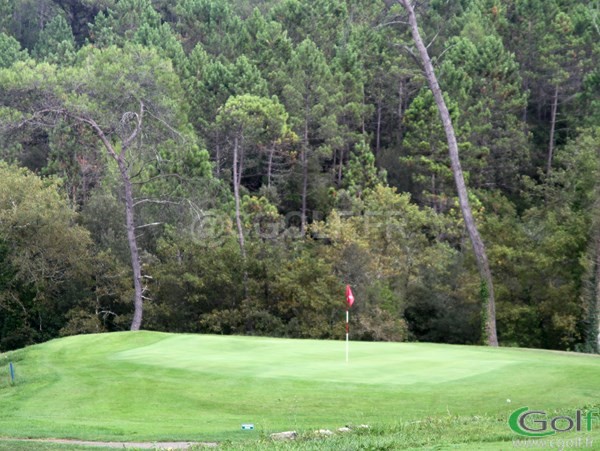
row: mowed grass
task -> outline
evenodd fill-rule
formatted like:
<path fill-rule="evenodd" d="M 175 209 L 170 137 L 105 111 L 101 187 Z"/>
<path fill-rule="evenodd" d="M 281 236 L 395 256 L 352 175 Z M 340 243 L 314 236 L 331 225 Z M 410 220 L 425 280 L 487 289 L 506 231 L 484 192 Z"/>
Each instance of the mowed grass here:
<path fill-rule="evenodd" d="M 293 429 L 301 432 L 301 440 L 292 446 L 303 449 L 392 449 L 430 447 L 437 449 L 509 449 L 514 435 L 505 422 L 512 411 L 523 406 L 553 414 L 600 406 L 600 357 L 548 351 L 427 344 L 351 342 L 349 363 L 345 363 L 344 342 L 202 335 L 179 335 L 145 332 L 129 332 L 64 338 L 0 356 L 0 438 L 75 438 L 89 440 L 163 441 L 168 440 L 218 441 L 232 449 L 263 449 L 269 445 L 268 433 Z M 314 429 L 335 429 L 345 425 L 370 427 L 324 439 L 314 439 Z M 9 384 L 8 360 L 15 362 L 16 384 Z M 241 423 L 254 423 L 255 431 L 241 431 Z M 600 423 L 592 435 L 600 445 Z M 565 432 L 561 437 L 578 437 Z"/>

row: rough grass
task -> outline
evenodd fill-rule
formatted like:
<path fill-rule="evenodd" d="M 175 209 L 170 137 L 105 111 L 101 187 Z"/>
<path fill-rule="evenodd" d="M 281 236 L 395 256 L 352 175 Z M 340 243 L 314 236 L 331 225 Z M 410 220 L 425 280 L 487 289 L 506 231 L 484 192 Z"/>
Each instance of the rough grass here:
<path fill-rule="evenodd" d="M 505 422 L 512 411 L 521 406 L 569 414 L 575 409 L 598 405 L 597 396 L 600 383 L 600 360 L 597 356 L 519 349 L 400 343 L 351 343 L 350 363 L 345 364 L 343 342 L 197 335 L 180 335 L 141 332 L 81 336 L 61 339 L 0 356 L 0 437 L 44 437 L 101 440 L 165 441 L 169 440 L 220 441 L 225 449 L 391 449 L 509 449 L 515 436 Z M 365 424 L 371 427 L 326 438 L 315 437 L 313 430 Z M 292 445 L 271 442 L 268 433 L 285 430 L 298 430 L 302 436 Z M 17 381 L 13 386 L 8 380 L 8 360 L 15 362 Z M 255 431 L 241 431 L 241 423 L 255 423 Z"/>

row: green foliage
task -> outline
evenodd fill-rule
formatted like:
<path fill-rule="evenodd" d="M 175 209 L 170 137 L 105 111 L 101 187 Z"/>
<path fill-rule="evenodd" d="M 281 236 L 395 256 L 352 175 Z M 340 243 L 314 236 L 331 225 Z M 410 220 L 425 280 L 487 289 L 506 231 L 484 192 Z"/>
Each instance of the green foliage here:
<path fill-rule="evenodd" d="M 159 241 L 156 254 L 157 261 L 153 262 L 150 270 L 155 281 L 151 288 L 153 300 L 149 302 L 147 309 L 147 327 L 158 330 L 173 330 L 183 332 L 217 332 L 216 319 L 212 321 L 205 317 L 215 311 L 219 315 L 239 307 L 242 297 L 241 287 L 242 279 L 242 265 L 237 244 L 232 234 L 232 223 L 220 225 L 231 231 L 214 242 L 195 242 L 167 236 Z"/>
<path fill-rule="evenodd" d="M 439 121 L 437 108 L 430 90 L 422 90 L 420 94 L 414 99 L 406 112 L 405 119 L 408 124 L 403 145 L 406 155 L 400 157 L 400 164 L 411 177 L 410 191 L 414 193 L 421 204 L 429 205 L 437 211 L 446 211 L 449 206 L 449 198 L 453 191 L 454 183 L 449 161 L 447 146 L 443 129 Z M 453 123 L 459 124 L 459 109 L 456 102 L 446 97 L 446 102 L 448 106 Z M 460 131 L 456 132 L 460 137 Z"/>
<path fill-rule="evenodd" d="M 117 152 L 133 130 L 143 104 L 143 128 L 127 149 L 126 166 L 132 177 L 137 231 L 148 307 L 148 327 L 159 330 L 337 338 L 340 324 L 330 317 L 339 288 L 349 281 L 359 293 L 352 326 L 360 340 L 420 340 L 471 343 L 480 342 L 479 306 L 480 282 L 463 232 L 442 124 L 421 70 L 398 2 L 322 0 L 177 0 L 0 0 L 0 158 L 52 179 L 63 201 L 79 212 L 77 220 L 89 233 L 93 246 L 80 251 L 93 276 L 80 275 L 50 290 L 19 279 L 8 241 L 0 245 L 0 298 L 9 300 L 14 292 L 25 307 L 2 319 L 3 347 L 13 347 L 63 334 L 122 329 L 130 319 L 127 239 L 123 226 L 121 177 L 90 125 L 93 120 Z M 416 11 L 459 139 L 461 162 L 489 254 L 496 297 L 501 344 L 566 349 L 597 350 L 598 295 L 597 284 L 597 125 L 600 118 L 600 22 L 597 4 L 571 0 L 431 0 Z M 246 238 L 247 260 L 241 261 L 235 243 L 232 153 L 237 139 L 241 232 Z M 44 295 L 43 333 L 33 319 Z M 37 238 L 25 235 L 19 246 L 34 246 Z M 31 210 L 50 221 L 38 205 Z"/>
<path fill-rule="evenodd" d="M 282 105 L 278 102 L 277 98 L 267 99 L 251 95 L 243 95 L 229 98 L 221 110 L 217 118 L 217 124 L 223 127 L 224 131 L 229 131 L 234 134 L 239 133 L 240 138 L 246 140 L 255 145 L 260 146 L 279 139 L 285 131 L 285 123 L 287 119 L 287 115 Z"/>
<path fill-rule="evenodd" d="M 282 147 L 285 142 L 294 138 L 288 127 L 288 115 L 283 105 L 274 97 L 270 99 L 248 94 L 230 97 L 219 111 L 215 122 L 219 135 L 224 142 L 223 151 L 227 153 L 226 160 L 231 162 L 234 145 L 238 147 L 239 174 L 238 176 L 240 181 L 249 176 L 257 177 L 267 172 L 265 166 L 268 166 L 269 155 L 277 148 Z"/>
<path fill-rule="evenodd" d="M 14 63 L 18 61 L 24 61 L 27 57 L 27 51 L 21 50 L 21 46 L 19 42 L 11 36 L 7 35 L 0 31 L 0 68 L 8 68 Z"/>
<path fill-rule="evenodd" d="M 163 24 L 159 26 L 153 26 L 145 22 L 137 31 L 132 41 L 147 47 L 157 49 L 163 58 L 170 59 L 173 65 L 179 74 L 185 74 L 187 69 L 186 65 L 187 59 L 181 43 L 168 23 Z"/>
<path fill-rule="evenodd" d="M 38 40 L 32 52 L 32 56 L 39 61 L 46 61 L 54 64 L 65 65 L 69 65 L 73 60 L 75 56 L 75 40 L 71 28 L 62 15 L 56 15 L 44 28 L 40 33 Z"/>
<path fill-rule="evenodd" d="M 252 14 L 244 23 L 248 37 L 248 42 L 245 49 L 245 55 L 259 68 L 265 79 L 276 85 L 272 88 L 275 93 L 279 93 L 281 87 L 277 85 L 285 81 L 280 79 L 280 73 L 291 56 L 293 51 L 293 45 L 281 23 L 264 17 L 256 8 Z"/>
<path fill-rule="evenodd" d="M 311 39 L 307 38 L 298 45 L 294 52 L 288 66 L 287 82 L 283 90 L 283 101 L 291 115 L 293 127 L 298 135 L 310 141 L 316 141 L 323 133 L 323 120 L 329 112 L 327 108 L 327 103 L 330 92 L 328 92 L 332 87 L 331 71 L 322 52 Z M 305 129 L 310 134 L 305 138 Z"/>
<path fill-rule="evenodd" d="M 333 55 L 334 46 L 339 44 L 342 40 L 348 18 L 348 9 L 347 2 L 338 0 L 318 0 L 308 3 L 297 0 L 283 0 L 271 10 L 271 17 L 284 25 L 293 43 L 300 44 L 308 35 L 326 55 Z"/>
<path fill-rule="evenodd" d="M 331 267 L 327 262 L 308 252 L 303 252 L 283 264 L 270 285 L 270 297 L 275 304 L 276 315 L 286 324 L 286 336 L 308 338 L 339 338 L 342 334 L 341 319 L 334 314 L 339 311 L 339 295 L 342 291 L 342 285 L 339 279 L 333 275 Z"/>
<path fill-rule="evenodd" d="M 573 348 L 582 338 L 582 321 L 584 317 L 580 299 L 581 293 L 581 280 L 583 273 L 582 258 L 586 250 L 586 231 L 589 225 L 585 216 L 566 200 L 562 204 L 542 209 L 534 206 L 519 217 L 511 203 L 501 196 L 494 195 L 485 200 L 486 210 L 483 232 L 489 242 L 489 259 L 494 270 L 499 337 L 504 343 L 517 346 Z M 534 322 L 540 325 L 533 332 L 526 329 L 524 325 Z M 563 193 L 567 197 L 568 189 Z"/>
<path fill-rule="evenodd" d="M 529 151 L 524 126 L 519 117 L 527 102 L 527 94 L 523 92 L 519 67 L 514 56 L 506 50 L 500 36 L 486 32 L 493 26 L 480 10 L 474 7 L 467 13 L 465 26 L 460 36 L 449 40 L 445 59 L 440 70 L 444 73 L 445 88 L 451 99 L 456 102 L 461 113 L 458 119 L 459 139 L 469 145 L 463 147 L 461 154 L 463 167 L 470 173 L 470 185 L 478 187 L 498 188 L 513 195 L 519 187 L 518 174 L 528 171 Z"/>
<path fill-rule="evenodd" d="M 41 171 L 44 175 L 53 175 L 59 177 L 63 182 L 62 187 L 66 192 L 70 201 L 73 206 L 82 206 L 86 205 L 92 191 L 100 181 L 105 168 L 105 161 L 101 154 L 95 146 L 96 138 L 90 130 L 80 125 L 71 125 L 66 122 L 62 122 L 48 132 L 48 148 L 47 163 Z"/>
<path fill-rule="evenodd" d="M 159 13 L 155 10 L 150 0 L 117 0 L 112 8 L 104 12 L 100 12 L 90 27 L 90 33 L 91 41 L 96 45 L 102 47 L 107 47 L 111 45 L 122 45 L 126 42 L 134 40 L 139 30 L 146 26 L 156 29 L 159 27 L 161 20 Z"/>
<path fill-rule="evenodd" d="M 231 59 L 237 54 L 238 48 L 245 43 L 246 39 L 241 19 L 233 12 L 229 2 L 222 0 L 179 0 L 175 8 L 178 19 L 178 30 L 182 36 L 184 47 L 190 50 L 200 44 L 210 55 L 222 55 Z"/>
<path fill-rule="evenodd" d="M 344 179 L 350 194 L 360 197 L 363 192 L 375 188 L 378 184 L 386 184 L 385 173 L 378 172 L 375 162 L 375 157 L 364 140 L 356 146 L 350 157 L 347 170 Z"/>
<path fill-rule="evenodd" d="M 406 309 L 413 310 L 428 297 L 435 296 L 435 290 L 452 290 L 442 282 L 453 260 L 453 251 L 441 242 L 436 242 L 435 235 L 441 232 L 442 220 L 429 209 L 422 210 L 410 204 L 409 196 L 397 194 L 394 189 L 377 185 L 371 190 L 366 190 L 361 199 L 354 202 L 352 211 L 334 212 L 326 222 L 312 226 L 319 238 L 332 242 L 321 250 L 334 267 L 336 275 L 354 287 L 356 297 L 362 301 L 356 304 L 356 315 L 362 339 L 396 340 L 408 338 L 404 316 Z"/>
<path fill-rule="evenodd" d="M 64 316 L 69 307 L 69 303 L 85 297 L 87 293 L 79 291 L 89 274 L 89 233 L 82 227 L 75 225 L 76 213 L 69 208 L 59 193 L 59 187 L 56 181 L 43 181 L 30 172 L 1 163 L 0 168 L 0 256 L 3 268 L 0 277 L 0 319 L 0 349 L 10 349 L 49 339 L 56 334 L 64 322 Z"/>

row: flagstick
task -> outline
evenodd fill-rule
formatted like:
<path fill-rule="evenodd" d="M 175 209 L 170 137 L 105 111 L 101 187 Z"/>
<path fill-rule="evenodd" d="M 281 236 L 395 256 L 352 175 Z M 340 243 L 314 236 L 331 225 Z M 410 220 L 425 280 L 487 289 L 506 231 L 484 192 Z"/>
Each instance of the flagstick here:
<path fill-rule="evenodd" d="M 349 357 L 349 311 L 347 308 L 346 313 L 346 363 L 348 363 Z"/>

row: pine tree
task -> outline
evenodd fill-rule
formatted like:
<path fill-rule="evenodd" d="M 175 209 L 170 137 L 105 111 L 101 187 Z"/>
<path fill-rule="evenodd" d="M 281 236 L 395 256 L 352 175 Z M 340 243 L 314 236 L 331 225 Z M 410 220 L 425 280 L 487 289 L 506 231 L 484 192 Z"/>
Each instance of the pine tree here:
<path fill-rule="evenodd" d="M 324 56 L 313 41 L 307 38 L 296 48 L 289 63 L 286 83 L 283 89 L 283 101 L 287 110 L 290 114 L 292 126 L 300 140 L 300 152 L 299 165 L 301 173 L 301 207 L 301 222 L 300 227 L 301 233 L 305 234 L 308 217 L 309 165 L 316 150 L 322 143 L 324 138 L 327 134 L 327 125 L 335 122 L 330 120 L 331 114 L 330 104 L 334 91 L 330 70 Z"/>
<path fill-rule="evenodd" d="M 106 47 L 112 45 L 123 45 L 127 42 L 133 40 L 138 31 L 145 25 L 153 29 L 158 29 L 161 23 L 161 19 L 160 15 L 154 8 L 150 0 L 117 0 L 114 7 L 98 14 L 90 28 L 90 41 L 99 47 Z"/>
<path fill-rule="evenodd" d="M 519 173 L 527 172 L 530 159 L 526 126 L 520 119 L 520 114 L 527 103 L 527 96 L 521 90 L 522 83 L 515 57 L 506 50 L 500 36 L 488 30 L 494 30 L 493 24 L 478 8 L 471 8 L 465 16 L 466 24 L 460 36 L 449 41 L 441 70 L 443 87 L 460 108 L 459 139 L 470 144 L 470 150 L 462 154 L 464 165 L 471 175 L 471 184 L 476 187 L 499 188 L 513 196 L 519 191 Z"/>
<path fill-rule="evenodd" d="M 385 172 L 378 171 L 375 164 L 375 157 L 368 145 L 366 139 L 364 139 L 356 145 L 350 156 L 344 179 L 345 184 L 349 193 L 354 196 L 361 197 L 365 191 L 371 190 L 377 186 L 386 184 L 386 177 Z"/>
<path fill-rule="evenodd" d="M 331 64 L 333 81 L 337 89 L 332 99 L 333 111 L 335 117 L 336 127 L 330 127 L 329 131 L 330 135 L 326 138 L 326 142 L 332 151 L 332 165 L 333 173 L 337 186 L 341 186 L 343 170 L 353 146 L 359 142 L 365 130 L 365 124 L 367 116 L 371 109 L 364 101 L 364 76 L 357 51 L 350 46 L 346 45 L 337 49 L 337 53 Z"/>
<path fill-rule="evenodd" d="M 56 15 L 44 28 L 40 33 L 38 40 L 32 52 L 32 56 L 38 60 L 58 64 L 67 65 L 72 62 L 75 56 L 75 40 L 70 26 L 62 15 Z"/>
<path fill-rule="evenodd" d="M 200 43 L 209 54 L 224 57 L 230 60 L 234 59 L 245 46 L 247 39 L 241 19 L 237 16 L 228 2 L 224 0 L 179 0 L 175 8 L 175 12 L 178 18 L 177 30 L 182 36 L 184 48 L 189 51 Z"/>
<path fill-rule="evenodd" d="M 9 36 L 2 32 L 0 32 L 0 68 L 8 68 L 14 63 L 18 61 L 22 61 L 26 59 L 28 55 L 26 51 L 21 49 L 21 46 L 18 41 L 11 36 Z"/>

